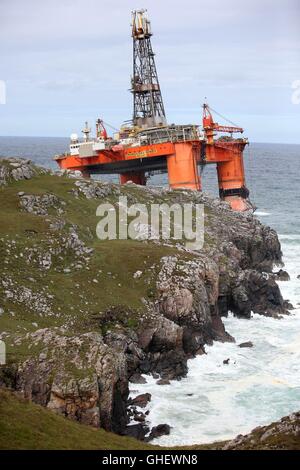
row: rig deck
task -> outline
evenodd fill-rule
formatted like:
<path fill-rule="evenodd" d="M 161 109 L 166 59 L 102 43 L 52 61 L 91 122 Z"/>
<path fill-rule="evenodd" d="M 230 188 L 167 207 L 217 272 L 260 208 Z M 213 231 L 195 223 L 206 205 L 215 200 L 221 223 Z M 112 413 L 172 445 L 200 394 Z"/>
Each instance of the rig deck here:
<path fill-rule="evenodd" d="M 202 130 L 195 124 L 179 125 L 167 125 L 164 107 L 157 74 L 151 42 L 152 34 L 149 21 L 146 17 L 145 10 L 133 11 L 132 26 L 133 48 L 133 75 L 131 80 L 133 99 L 133 113 L 132 126 L 124 126 L 110 138 L 102 120 L 98 119 L 96 123 L 96 135 L 94 139 L 90 138 L 90 129 L 87 122 L 83 131 L 84 139 L 81 143 L 76 134 L 71 134 L 70 152 L 54 157 L 61 169 L 81 171 L 83 176 L 88 177 L 93 174 L 119 174 L 121 184 L 131 181 L 137 184 L 146 185 L 147 173 L 155 171 L 167 172 L 170 188 L 183 188 L 193 190 L 201 190 L 201 179 L 198 166 L 216 163 L 220 198 L 229 202 L 233 210 L 242 211 L 250 211 L 252 207 L 248 198 L 249 192 L 246 186 L 243 159 L 243 151 L 249 140 L 242 138 L 232 138 L 233 133 L 243 133 L 243 129 L 236 126 L 220 125 L 214 121 L 210 106 L 203 104 Z M 228 134 L 216 139 L 218 133 Z"/>

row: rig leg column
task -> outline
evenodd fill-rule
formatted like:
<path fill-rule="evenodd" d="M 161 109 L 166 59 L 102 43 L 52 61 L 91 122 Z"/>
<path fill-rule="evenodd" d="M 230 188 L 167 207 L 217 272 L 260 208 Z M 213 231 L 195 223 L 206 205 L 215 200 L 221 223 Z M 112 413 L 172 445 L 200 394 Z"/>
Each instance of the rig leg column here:
<path fill-rule="evenodd" d="M 120 174 L 120 184 L 124 184 L 128 182 L 129 181 L 131 181 L 136 184 L 141 185 L 146 185 L 146 178 L 144 172 L 127 172 L 129 173 Z"/>
<path fill-rule="evenodd" d="M 245 175 L 244 170 L 243 157 L 241 153 L 237 153 L 232 155 L 231 161 L 217 162 L 217 169 L 219 189 L 220 198 L 230 203 L 232 209 L 236 211 L 247 211 L 251 206 L 247 199 L 249 194 L 248 190 L 245 183 Z"/>
<path fill-rule="evenodd" d="M 198 171 L 197 160 L 197 149 L 194 148 L 192 143 L 185 142 L 183 143 L 175 143 L 175 153 L 167 157 L 167 161 L 169 185 L 172 189 L 183 188 L 194 190 L 201 190 L 201 179 Z"/>

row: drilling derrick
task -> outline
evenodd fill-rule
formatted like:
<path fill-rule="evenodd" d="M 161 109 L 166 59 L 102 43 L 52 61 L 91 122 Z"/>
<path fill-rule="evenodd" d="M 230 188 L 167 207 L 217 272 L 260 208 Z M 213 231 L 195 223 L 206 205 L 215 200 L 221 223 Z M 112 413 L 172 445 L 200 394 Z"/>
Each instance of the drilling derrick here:
<path fill-rule="evenodd" d="M 142 128 L 162 126 L 166 125 L 166 118 L 154 57 L 154 53 L 152 49 L 151 40 L 152 33 L 151 32 L 150 22 L 146 16 L 146 10 L 132 11 L 132 27 L 133 49 L 133 75 L 131 80 L 134 105 L 133 108 L 133 125 Z"/>
<path fill-rule="evenodd" d="M 96 130 L 94 139 L 90 134 L 91 130 L 87 123 L 82 131 L 84 135 L 83 141 L 79 141 L 78 134 L 72 133 L 70 140 L 69 152 L 54 157 L 61 169 L 80 170 L 84 178 L 94 174 L 120 174 L 120 183 L 124 184 L 129 182 L 141 185 L 146 185 L 148 174 L 156 171 L 167 173 L 170 188 L 175 190 L 180 189 L 201 191 L 201 174 L 198 168 L 208 164 L 215 164 L 217 172 L 220 198 L 228 203 L 233 210 L 243 212 L 253 211 L 253 208 L 248 198 L 249 194 L 246 184 L 243 160 L 243 152 L 249 140 L 240 136 L 234 138 L 232 134 L 242 134 L 243 130 L 204 103 L 203 110 L 202 131 L 198 124 L 167 124 L 155 63 L 151 42 L 152 34 L 149 21 L 146 16 L 146 10 L 132 11 L 131 33 L 133 40 L 133 74 L 131 80 L 131 91 L 133 95 L 133 116 L 132 125 L 124 125 L 110 137 L 107 133 L 103 119 L 96 120 Z M 212 112 L 225 120 L 225 124 L 218 124 L 214 119 Z"/>

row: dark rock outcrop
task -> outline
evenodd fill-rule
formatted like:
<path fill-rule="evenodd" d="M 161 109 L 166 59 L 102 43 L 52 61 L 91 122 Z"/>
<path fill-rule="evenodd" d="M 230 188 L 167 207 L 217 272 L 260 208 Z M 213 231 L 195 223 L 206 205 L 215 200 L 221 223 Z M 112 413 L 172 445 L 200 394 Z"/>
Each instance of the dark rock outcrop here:
<path fill-rule="evenodd" d="M 147 405 L 151 400 L 151 395 L 150 393 L 146 393 L 136 396 L 135 398 L 131 398 L 128 403 L 131 405 L 140 407 L 145 408 Z"/>
<path fill-rule="evenodd" d="M 287 271 L 281 269 L 278 271 L 273 273 L 275 277 L 275 280 L 282 281 L 289 281 L 290 279 L 290 277 Z"/>
<path fill-rule="evenodd" d="M 149 436 L 146 441 L 150 441 L 156 438 L 160 437 L 164 435 L 169 435 L 171 431 L 171 427 L 167 424 L 160 424 L 152 428 Z"/>
<path fill-rule="evenodd" d="M 139 424 L 132 424 L 126 427 L 121 433 L 123 435 L 133 437 L 136 439 L 141 440 L 145 440 L 145 436 L 149 433 L 150 429 L 149 427 L 142 423 L 137 423 Z"/>
<path fill-rule="evenodd" d="M 279 315 L 288 313 L 283 300 L 280 290 L 273 277 L 267 274 L 252 270 L 246 270 L 241 272 L 235 281 L 235 285 L 232 290 L 232 297 L 231 310 L 238 316 L 250 318 L 251 311 L 268 316 L 278 317 Z"/>
<path fill-rule="evenodd" d="M 241 348 L 251 348 L 253 347 L 253 343 L 251 341 L 247 341 L 247 342 L 240 343 L 238 346 Z"/>
<path fill-rule="evenodd" d="M 145 378 L 140 374 L 136 373 L 133 373 L 129 379 L 129 380 L 131 383 L 140 384 L 145 384 L 147 382 Z"/>

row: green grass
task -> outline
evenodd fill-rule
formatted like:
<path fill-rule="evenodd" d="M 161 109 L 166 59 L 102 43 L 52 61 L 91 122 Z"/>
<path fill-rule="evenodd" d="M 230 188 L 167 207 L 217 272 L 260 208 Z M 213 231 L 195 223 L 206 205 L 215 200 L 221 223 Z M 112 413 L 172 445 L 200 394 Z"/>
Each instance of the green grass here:
<path fill-rule="evenodd" d="M 96 216 L 96 208 L 103 201 L 99 199 L 87 199 L 82 195 L 76 198 L 73 192 L 76 187 L 73 179 L 44 174 L 28 180 L 14 181 L 0 189 L 0 255 L 3 262 L 0 268 L 0 279 L 12 278 L 15 286 L 31 289 L 34 294 L 42 294 L 49 304 L 50 308 L 56 315 L 40 315 L 38 309 L 33 309 L 14 299 L 7 299 L 3 291 L 7 289 L 0 284 L 0 306 L 5 309 L 0 318 L 0 331 L 7 331 L 11 336 L 7 343 L 8 358 L 24 358 L 28 351 L 26 341 L 16 346 L 13 342 L 15 336 L 41 328 L 66 326 L 70 335 L 93 330 L 102 332 L 102 326 L 95 319 L 112 307 L 121 306 L 132 313 L 132 318 L 128 318 L 128 327 L 136 325 L 139 314 L 145 310 L 144 299 L 153 300 L 156 294 L 155 280 L 162 256 L 171 255 L 177 252 L 176 248 L 129 240 L 99 240 L 96 236 L 96 226 L 99 219 Z M 66 251 L 61 256 L 52 256 L 52 269 L 42 270 L 35 259 L 29 264 L 25 261 L 26 249 L 37 250 L 38 254 L 46 253 L 52 245 L 59 247 L 63 236 L 68 236 L 70 225 L 75 225 L 80 238 L 86 245 L 94 250 L 89 262 L 81 269 L 71 268 L 71 273 L 63 273 L 65 268 L 78 264 L 73 251 Z M 59 231 L 50 230 L 50 224 L 58 219 L 57 213 L 50 208 L 48 216 L 41 216 L 25 212 L 20 206 L 20 199 L 18 195 L 19 191 L 37 195 L 48 193 L 55 194 L 64 204 L 64 213 L 59 217 L 65 220 L 65 227 Z M 131 199 L 136 199 L 140 190 L 134 187 L 126 187 L 125 192 Z M 105 202 L 115 202 L 117 195 L 113 194 L 105 198 Z M 134 279 L 133 275 L 138 269 L 144 273 L 140 278 Z M 8 248 L 13 239 L 14 244 Z"/>
<path fill-rule="evenodd" d="M 56 449 L 63 450 L 150 450 L 162 449 L 177 450 L 221 450 L 227 442 L 219 442 L 208 444 L 167 448 L 149 444 L 127 437 L 120 436 L 115 434 L 74 422 L 56 414 L 40 406 L 25 400 L 17 394 L 0 388 L 0 450 L 8 449 L 12 450 L 35 449 L 52 450 Z M 299 435 L 279 433 L 260 442 L 260 438 L 265 431 L 277 424 L 275 423 L 252 432 L 244 443 L 236 446 L 235 450 L 269 450 L 273 449 L 292 450 L 299 450 L 300 446 Z"/>
<path fill-rule="evenodd" d="M 82 449 L 91 450 L 104 450 L 153 449 L 158 448 L 131 438 L 119 436 L 115 434 L 107 432 L 101 429 L 97 430 L 93 428 L 71 421 L 48 410 L 38 405 L 33 404 L 7 391 L 0 390 L 0 449 L 43 449 L 78 450 Z"/>

